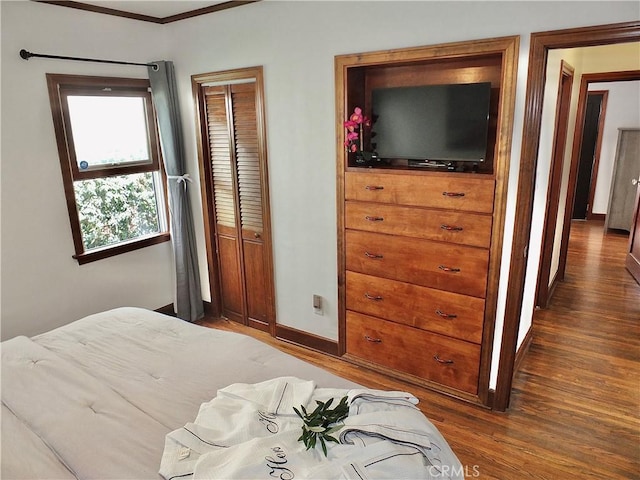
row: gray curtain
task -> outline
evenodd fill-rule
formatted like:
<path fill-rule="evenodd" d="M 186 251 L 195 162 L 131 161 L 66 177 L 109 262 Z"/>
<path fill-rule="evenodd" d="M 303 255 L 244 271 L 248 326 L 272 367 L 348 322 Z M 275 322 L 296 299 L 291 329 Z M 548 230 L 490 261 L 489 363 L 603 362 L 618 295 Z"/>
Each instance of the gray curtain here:
<path fill-rule="evenodd" d="M 176 272 L 176 312 L 178 317 L 192 322 L 203 317 L 204 311 L 198 267 L 197 253 L 193 225 L 193 220 L 188 191 L 191 180 L 185 172 L 184 145 L 181 125 L 176 83 L 173 63 L 169 61 L 154 62 L 158 66 L 156 71 L 153 67 L 147 68 L 159 126 L 160 140 L 168 182 L 168 191 L 172 242 Z"/>

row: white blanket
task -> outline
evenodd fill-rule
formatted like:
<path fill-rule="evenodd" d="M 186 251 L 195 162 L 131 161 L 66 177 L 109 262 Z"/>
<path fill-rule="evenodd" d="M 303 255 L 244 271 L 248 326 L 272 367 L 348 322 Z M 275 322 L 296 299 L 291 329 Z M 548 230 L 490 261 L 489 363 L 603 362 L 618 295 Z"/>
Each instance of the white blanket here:
<path fill-rule="evenodd" d="M 213 397 L 219 389 L 236 382 L 254 383 L 285 375 L 314 379 L 318 385 L 351 388 L 357 385 L 245 335 L 202 327 L 154 312 L 137 308 L 121 308 L 90 316 L 30 339 L 20 337 L 2 342 L 2 416 L 0 477 L 4 480 L 93 478 L 100 479 L 157 480 L 165 436 L 196 416 L 200 405 Z"/>
<path fill-rule="evenodd" d="M 373 390 L 316 388 L 315 383 L 292 377 L 282 377 L 255 384 L 235 384 L 220 390 L 214 399 L 202 405 L 195 421 L 167 435 L 160 473 L 167 480 L 177 478 L 210 479 L 244 479 L 275 478 L 286 480 L 310 478 L 337 479 L 401 478 L 422 479 L 464 479 L 462 466 L 442 436 L 415 406 L 418 402 L 414 396 L 404 392 L 389 392 Z M 298 439 L 301 433 L 302 421 L 293 411 L 293 407 L 301 405 L 313 410 L 316 400 L 339 399 L 346 395 L 349 399 L 349 415 L 338 433 L 340 444 L 328 443 L 327 457 L 319 450 L 308 450 Z"/>

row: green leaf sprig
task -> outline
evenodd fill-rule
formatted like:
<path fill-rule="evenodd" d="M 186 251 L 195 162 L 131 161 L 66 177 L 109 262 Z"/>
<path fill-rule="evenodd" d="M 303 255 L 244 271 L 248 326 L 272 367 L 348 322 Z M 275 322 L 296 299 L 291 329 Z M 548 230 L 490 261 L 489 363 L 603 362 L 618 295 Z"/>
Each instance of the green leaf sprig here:
<path fill-rule="evenodd" d="M 303 405 L 300 406 L 302 413 L 293 406 L 295 413 L 303 420 L 302 434 L 297 441 L 303 441 L 307 450 L 315 447 L 319 440 L 324 455 L 327 456 L 327 448 L 326 443 L 331 442 L 340 443 L 331 434 L 340 429 L 342 425 L 336 425 L 348 416 L 349 409 L 347 396 L 344 396 L 335 408 L 330 409 L 334 399 L 332 398 L 325 402 L 316 400 L 317 406 L 313 412 L 308 413 Z"/>

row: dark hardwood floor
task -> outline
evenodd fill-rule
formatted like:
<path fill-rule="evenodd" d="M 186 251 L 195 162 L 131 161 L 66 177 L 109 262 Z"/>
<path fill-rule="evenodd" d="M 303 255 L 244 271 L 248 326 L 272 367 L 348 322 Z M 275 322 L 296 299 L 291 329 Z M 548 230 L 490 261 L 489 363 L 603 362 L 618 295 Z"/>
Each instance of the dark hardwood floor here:
<path fill-rule="evenodd" d="M 603 234 L 603 222 L 573 222 L 565 282 L 559 284 L 548 309 L 536 311 L 533 329 L 533 340 L 515 378 L 510 408 L 506 413 L 494 412 L 384 376 L 341 360 L 273 339 L 261 332 L 224 320 L 205 321 L 205 325 L 250 334 L 283 350 L 368 387 L 411 391 L 419 398 L 421 410 L 441 431 L 467 469 L 467 478 L 510 480 L 529 479 L 640 479 L 640 287 L 624 268 L 627 236 L 614 233 Z"/>

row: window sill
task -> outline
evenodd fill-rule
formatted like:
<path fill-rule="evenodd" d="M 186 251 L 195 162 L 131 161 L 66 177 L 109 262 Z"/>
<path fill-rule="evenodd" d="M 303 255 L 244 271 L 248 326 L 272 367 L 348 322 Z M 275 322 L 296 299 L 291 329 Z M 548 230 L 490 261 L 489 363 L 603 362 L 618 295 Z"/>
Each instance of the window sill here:
<path fill-rule="evenodd" d="M 116 245 L 104 247 L 99 249 L 94 249 L 90 251 L 74 255 L 73 258 L 77 260 L 80 265 L 107 258 L 153 245 L 165 242 L 170 240 L 170 234 L 166 232 L 127 242 L 120 243 Z"/>

